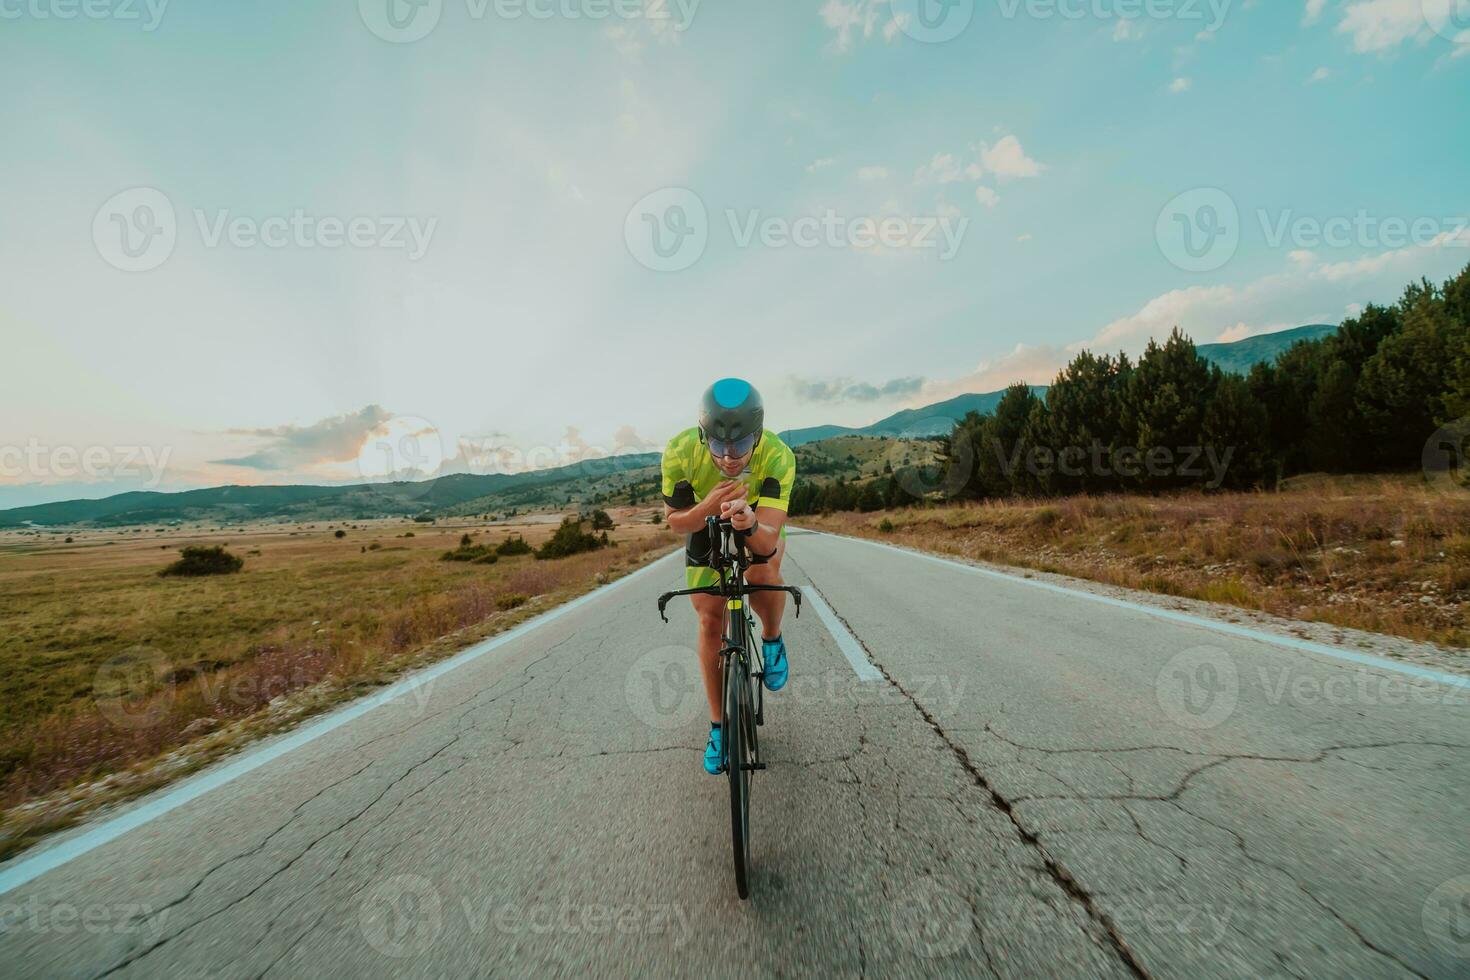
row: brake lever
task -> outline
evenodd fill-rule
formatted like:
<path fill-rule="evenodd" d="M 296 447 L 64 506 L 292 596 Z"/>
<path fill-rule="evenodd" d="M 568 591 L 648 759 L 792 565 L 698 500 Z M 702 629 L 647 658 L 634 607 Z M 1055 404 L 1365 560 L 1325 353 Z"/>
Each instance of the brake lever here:
<path fill-rule="evenodd" d="M 802 606 L 802 594 L 799 588 L 792 587 L 792 592 L 795 602 L 795 610 L 796 618 L 799 619 Z"/>
<path fill-rule="evenodd" d="M 672 597 L 672 593 L 667 593 L 660 596 L 657 603 L 660 616 L 664 623 L 669 623 L 665 612 L 666 606 Z"/>

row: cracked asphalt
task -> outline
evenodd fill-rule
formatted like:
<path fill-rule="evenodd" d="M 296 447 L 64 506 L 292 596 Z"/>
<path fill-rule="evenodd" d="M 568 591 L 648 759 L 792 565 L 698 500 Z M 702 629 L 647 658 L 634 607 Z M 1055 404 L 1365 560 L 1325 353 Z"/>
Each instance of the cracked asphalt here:
<path fill-rule="evenodd" d="M 0 971 L 9 976 L 127 976 L 796 975 L 1464 977 L 1470 974 L 1470 743 L 1466 691 L 994 579 L 851 540 L 792 532 L 787 580 L 820 591 L 886 678 L 861 683 L 816 615 L 786 618 L 792 682 L 768 701 L 761 746 L 770 768 L 754 780 L 752 900 L 733 895 L 726 783 L 701 771 L 706 712 L 693 661 L 693 614 L 681 601 L 661 625 L 653 599 L 683 581 L 673 560 L 437 679 L 0 897 Z"/>

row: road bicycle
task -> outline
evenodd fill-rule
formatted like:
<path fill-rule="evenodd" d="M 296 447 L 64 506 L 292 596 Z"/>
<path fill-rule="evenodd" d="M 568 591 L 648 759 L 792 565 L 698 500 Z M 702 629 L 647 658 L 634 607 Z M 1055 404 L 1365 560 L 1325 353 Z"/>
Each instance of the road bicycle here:
<path fill-rule="evenodd" d="M 745 571 L 752 565 L 766 561 L 747 552 L 745 535 L 733 529 L 729 521 L 710 516 L 705 523 L 710 542 L 709 565 L 720 573 L 720 583 L 709 587 L 671 591 L 658 597 L 658 611 L 667 624 L 666 605 L 675 596 L 712 595 L 726 599 L 722 644 L 722 740 L 725 768 L 730 792 L 733 856 L 737 891 L 741 900 L 748 897 L 750 850 L 750 774 L 767 768 L 759 754 L 758 729 L 764 724 L 763 705 L 764 664 L 748 602 L 748 596 L 758 592 L 786 592 L 793 596 L 798 619 L 803 595 L 797 587 L 751 584 L 745 582 Z"/>

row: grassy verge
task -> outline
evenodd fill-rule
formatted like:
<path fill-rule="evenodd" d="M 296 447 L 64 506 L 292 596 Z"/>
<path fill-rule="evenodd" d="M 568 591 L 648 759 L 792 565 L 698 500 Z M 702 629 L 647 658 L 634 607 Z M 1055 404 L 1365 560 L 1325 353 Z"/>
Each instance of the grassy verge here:
<path fill-rule="evenodd" d="M 166 539 L 120 531 L 77 534 L 72 544 L 0 538 L 0 634 L 0 859 L 101 805 L 136 795 L 190 772 L 254 739 L 390 682 L 404 671 L 437 660 L 625 574 L 666 552 L 676 541 L 663 527 L 631 522 L 612 532 L 618 546 L 545 562 L 526 554 L 500 556 L 491 563 L 441 560 L 467 534 L 487 551 L 514 534 L 536 547 L 552 534 L 555 525 L 442 528 L 386 523 L 353 526 L 339 539 L 339 527 L 255 527 Z M 241 573 L 201 578 L 164 578 L 157 574 L 185 544 L 223 544 L 246 561 Z"/>
<path fill-rule="evenodd" d="M 865 514 L 843 513 L 799 518 L 804 526 L 884 540 L 921 549 L 1072 576 L 1145 591 L 1218 602 L 1299 620 L 1320 622 L 1461 648 L 1470 647 L 1470 494 L 1435 492 L 1416 477 L 1298 478 L 1279 493 L 1185 494 L 1163 497 L 1119 495 L 1040 501 L 993 502 Z"/>

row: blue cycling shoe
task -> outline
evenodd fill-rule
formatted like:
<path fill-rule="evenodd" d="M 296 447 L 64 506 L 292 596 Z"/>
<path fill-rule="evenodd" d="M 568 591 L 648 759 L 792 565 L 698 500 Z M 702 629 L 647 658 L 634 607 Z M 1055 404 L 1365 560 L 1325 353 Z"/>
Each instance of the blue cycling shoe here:
<path fill-rule="evenodd" d="M 767 689 L 773 692 L 778 691 L 784 687 L 788 678 L 788 660 L 783 638 L 779 636 L 771 641 L 763 639 L 764 683 Z"/>
<path fill-rule="evenodd" d="M 722 742 L 722 728 L 718 725 L 712 725 L 710 730 L 709 739 L 705 752 L 704 763 L 705 771 L 712 775 L 718 775 L 725 770 L 724 757 Z"/>

